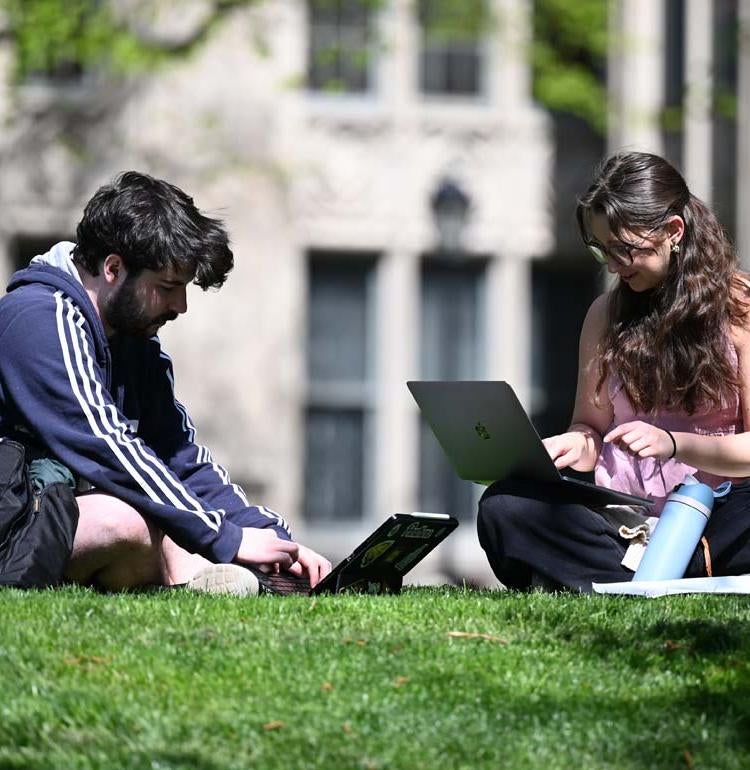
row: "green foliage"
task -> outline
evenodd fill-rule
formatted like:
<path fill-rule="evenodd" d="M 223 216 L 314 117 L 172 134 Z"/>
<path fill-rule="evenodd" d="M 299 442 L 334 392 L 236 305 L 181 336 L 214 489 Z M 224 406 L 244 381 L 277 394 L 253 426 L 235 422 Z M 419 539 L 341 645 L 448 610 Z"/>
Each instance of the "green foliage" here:
<path fill-rule="evenodd" d="M 603 134 L 606 128 L 607 99 L 604 78 L 608 45 L 607 0 L 534 0 L 534 32 L 532 50 L 535 98 L 548 108 L 570 113 L 584 119 Z"/>
<path fill-rule="evenodd" d="M 420 20 L 427 35 L 433 42 L 437 40 L 451 42 L 474 41 L 491 33 L 494 26 L 494 22 L 487 0 L 462 0 L 458 3 L 454 0 L 418 0 Z"/>
<path fill-rule="evenodd" d="M 51 76 L 73 70 L 101 69 L 122 72 L 145 69 L 155 66 L 160 58 L 157 51 L 142 43 L 126 28 L 117 23 L 112 14 L 109 4 L 95 0 L 2 0 L 9 30 L 14 42 L 15 62 L 15 79 L 20 82 L 36 74 Z"/>
<path fill-rule="evenodd" d="M 79 589 L 39 592 L 0 591 L 0 768 L 141 768 L 222 770 L 312 768 L 331 770 L 483 770 L 512 769 L 643 770 L 649 768 L 745 768 L 750 754 L 750 605 L 745 597 L 673 597 L 662 600 L 466 591 L 454 588 L 412 589 L 397 597 L 210 597 L 175 590 L 143 595 L 102 595 Z"/>
<path fill-rule="evenodd" d="M 37 74 L 53 78 L 71 71 L 98 71 L 113 75 L 147 71 L 190 54 L 199 48 L 235 7 L 252 5 L 258 0 L 212 0 L 206 19 L 188 39 L 172 43 L 145 39 L 137 34 L 127 16 L 115 14 L 116 3 L 105 0 L 0 0 L 0 8 L 5 14 L 5 32 L 14 42 L 14 80 L 21 82 Z M 159 7 L 154 0 L 153 4 L 143 3 L 133 6 L 133 14 L 156 13 Z"/>
<path fill-rule="evenodd" d="M 258 0 L 213 0 L 208 20 L 187 43 L 169 46 L 140 38 L 122 18 L 114 15 L 113 4 L 102 0 L 0 0 L 0 6 L 6 14 L 6 32 L 15 42 L 15 80 L 22 81 L 35 74 L 53 75 L 76 69 L 121 73 L 145 71 L 197 49 L 231 9 L 254 3 Z M 607 46 L 607 0 L 534 0 L 534 40 L 531 51 L 535 97 L 548 108 L 565 111 L 583 118 L 600 130 L 605 128 L 606 99 L 603 78 Z M 496 33 L 496 23 L 487 0 L 412 0 L 428 38 L 433 42 L 474 40 Z M 332 68 L 325 58 L 342 59 L 352 71 L 364 70 L 374 50 L 388 42 L 376 39 L 376 25 L 371 25 L 369 50 L 345 51 L 338 42 L 333 44 L 330 51 L 319 51 L 324 71 Z M 342 12 L 342 0 L 314 0 L 320 11 L 337 18 Z M 361 11 L 347 6 L 347 13 L 373 13 L 392 0 L 360 0 Z"/>
<path fill-rule="evenodd" d="M 716 90 L 714 97 L 714 102 L 713 106 L 714 114 L 725 120 L 734 121 L 737 119 L 738 104 L 736 93 L 728 88 L 724 87 Z"/>

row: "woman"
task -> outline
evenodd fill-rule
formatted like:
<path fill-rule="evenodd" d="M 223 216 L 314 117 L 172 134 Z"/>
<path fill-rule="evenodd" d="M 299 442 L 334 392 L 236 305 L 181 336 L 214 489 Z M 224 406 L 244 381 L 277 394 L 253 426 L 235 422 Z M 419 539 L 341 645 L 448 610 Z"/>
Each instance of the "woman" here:
<path fill-rule="evenodd" d="M 750 573 L 750 485 L 741 481 L 750 475 L 750 434 L 742 431 L 750 422 L 750 281 L 739 272 L 736 254 L 713 213 L 690 193 L 683 178 L 666 160 L 654 155 L 633 152 L 617 154 L 605 162 L 576 209 L 581 237 L 593 256 L 618 278 L 612 289 L 595 300 L 586 316 L 580 338 L 578 383 L 572 423 L 567 432 L 544 440 L 556 467 L 595 472 L 596 483 L 654 499 L 653 509 L 640 512 L 619 507 L 596 511 L 560 499 L 557 489 L 519 482 L 494 484 L 479 502 L 479 539 L 498 578 L 510 588 L 526 588 L 535 585 L 591 591 L 591 583 L 631 579 L 635 567 L 628 539 L 643 533 L 646 515 L 657 515 L 672 489 L 689 474 L 713 486 L 728 478 L 735 486 L 724 502 L 717 505 L 685 576 Z"/>

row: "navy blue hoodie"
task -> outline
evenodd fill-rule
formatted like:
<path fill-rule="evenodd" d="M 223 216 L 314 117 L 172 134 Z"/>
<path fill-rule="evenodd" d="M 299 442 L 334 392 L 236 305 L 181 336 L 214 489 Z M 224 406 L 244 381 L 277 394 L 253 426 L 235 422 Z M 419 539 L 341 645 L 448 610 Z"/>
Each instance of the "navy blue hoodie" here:
<path fill-rule="evenodd" d="M 183 406 L 175 398 L 171 361 L 161 349 L 158 338 L 117 337 L 109 342 L 98 315 L 79 278 L 70 257 L 71 243 L 61 243 L 12 277 L 6 296 L 0 299 L 0 435 L 29 434 L 76 474 L 100 491 L 123 500 L 141 512 L 182 547 L 217 562 L 231 562 L 239 549 L 242 526 L 271 527 L 286 540 L 290 536 L 284 520 L 271 510 L 249 505 L 242 488 L 232 484 L 225 470 L 215 463 L 208 450 L 194 442 L 194 429 Z"/>

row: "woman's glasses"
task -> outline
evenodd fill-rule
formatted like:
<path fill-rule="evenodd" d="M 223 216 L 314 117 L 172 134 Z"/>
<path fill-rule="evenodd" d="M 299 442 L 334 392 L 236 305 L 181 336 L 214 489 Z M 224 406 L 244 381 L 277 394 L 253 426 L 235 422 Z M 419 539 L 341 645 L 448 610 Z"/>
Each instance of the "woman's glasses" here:
<path fill-rule="evenodd" d="M 637 246 L 621 242 L 606 247 L 595 241 L 588 241 L 584 243 L 599 264 L 606 264 L 610 258 L 620 266 L 625 267 L 632 265 L 635 257 L 641 255 L 646 255 L 654 251 L 652 246 Z"/>

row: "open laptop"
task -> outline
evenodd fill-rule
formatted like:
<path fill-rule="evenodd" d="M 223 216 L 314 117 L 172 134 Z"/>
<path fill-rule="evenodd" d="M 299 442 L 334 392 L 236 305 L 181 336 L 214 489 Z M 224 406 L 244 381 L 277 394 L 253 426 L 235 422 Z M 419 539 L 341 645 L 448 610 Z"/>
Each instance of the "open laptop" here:
<path fill-rule="evenodd" d="M 315 594 L 349 592 L 373 594 L 400 593 L 404 576 L 458 526 L 457 520 L 446 513 L 394 513 L 360 544 L 321 581 L 312 590 L 306 577 L 295 577 L 288 573 L 266 574 L 254 569 L 262 590 L 269 593 L 287 594 L 292 593 Z"/>
<path fill-rule="evenodd" d="M 628 494 L 562 475 L 555 465 L 513 390 L 506 381 L 409 381 L 407 385 L 439 442 L 457 473 L 463 479 L 485 484 L 513 478 L 559 484 L 561 488 L 563 501 L 595 506 L 617 504 L 650 506 L 652 500 Z"/>

